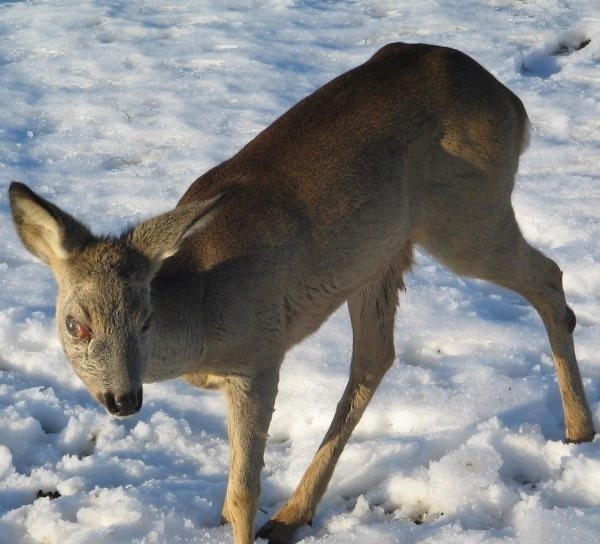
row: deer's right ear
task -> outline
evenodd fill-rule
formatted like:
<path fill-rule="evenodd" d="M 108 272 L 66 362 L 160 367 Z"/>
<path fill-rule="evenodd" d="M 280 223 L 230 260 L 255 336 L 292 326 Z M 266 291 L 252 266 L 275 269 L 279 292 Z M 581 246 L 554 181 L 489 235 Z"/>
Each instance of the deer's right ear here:
<path fill-rule="evenodd" d="M 27 249 L 46 264 L 51 266 L 58 260 L 64 260 L 91 240 L 93 236 L 89 229 L 53 204 L 40 197 L 25 185 L 14 181 L 9 187 L 10 204 L 13 218 L 19 237 Z"/>

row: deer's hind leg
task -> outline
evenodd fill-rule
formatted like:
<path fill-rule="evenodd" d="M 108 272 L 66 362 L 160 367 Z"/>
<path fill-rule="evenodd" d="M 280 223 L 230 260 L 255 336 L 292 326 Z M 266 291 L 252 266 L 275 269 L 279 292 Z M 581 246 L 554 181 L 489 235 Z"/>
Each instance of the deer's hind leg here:
<path fill-rule="evenodd" d="M 407 244 L 404 252 L 383 275 L 350 298 L 348 304 L 353 331 L 353 350 L 349 381 L 339 402 L 332 422 L 323 440 L 294 493 L 278 512 L 258 531 L 258 536 L 268 539 L 270 544 L 284 544 L 289 542 L 297 528 L 311 521 L 318 503 L 326 489 L 335 467 L 347 441 L 367 406 L 384 375 L 392 364 L 395 356 L 393 341 L 393 327 L 398 298 L 398 290 L 403 287 L 402 271 L 410 265 L 410 248 Z"/>
<path fill-rule="evenodd" d="M 572 334 L 575 327 L 575 315 L 567 305 L 562 285 L 562 272 L 556 263 L 528 244 L 522 235 L 514 217 L 512 208 L 508 202 L 504 208 L 479 209 L 476 216 L 468 210 L 446 217 L 443 229 L 435 231 L 436 227 L 432 225 L 419 242 L 444 264 L 457 273 L 486 280 L 516 292 L 529 301 L 543 320 L 549 339 L 561 394 L 567 440 L 577 442 L 593 440 L 595 433 L 576 358 Z"/>
<path fill-rule="evenodd" d="M 562 272 L 556 263 L 529 245 L 522 237 L 516 248 L 515 270 L 513 274 L 496 277 L 492 269 L 489 279 L 522 295 L 533 305 L 542 319 L 547 332 L 552 353 L 562 401 L 567 440 L 575 442 L 589 441 L 593 439 L 595 432 L 590 411 L 583 386 L 574 349 L 573 334 L 576 323 L 575 315 L 566 302 L 562 285 Z"/>

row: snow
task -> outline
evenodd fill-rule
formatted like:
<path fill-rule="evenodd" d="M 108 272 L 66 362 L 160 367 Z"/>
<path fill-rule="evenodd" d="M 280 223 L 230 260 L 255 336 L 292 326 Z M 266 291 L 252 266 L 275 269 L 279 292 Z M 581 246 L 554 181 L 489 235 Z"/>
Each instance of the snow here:
<path fill-rule="evenodd" d="M 218 525 L 228 465 L 224 402 L 218 394 L 194 389 L 177 380 L 148 386 L 141 414 L 123 421 L 112 419 L 87 393 L 66 362 L 54 332 L 54 283 L 50 272 L 26 252 L 16 237 L 9 214 L 6 189 L 11 179 L 22 180 L 93 226 L 97 232 L 115 232 L 132 221 L 170 208 L 197 175 L 229 156 L 295 102 L 336 75 L 366 60 L 378 48 L 389 41 L 422 41 L 458 47 L 474 57 L 523 98 L 532 122 L 532 143 L 522 161 L 513 203 L 527 239 L 561 264 L 568 299 L 579 319 L 575 337 L 582 374 L 597 428 L 600 424 L 600 177 L 597 160 L 600 141 L 600 13 L 590 0 L 420 1 L 237 0 L 194 2 L 37 1 L 0 3 L 0 437 L 0 543 L 232 543 L 231 529 Z M 344 452 L 312 525 L 299 530 L 298 542 L 337 544 L 371 541 L 385 543 L 596 543 L 600 534 L 600 443 L 566 444 L 558 389 L 543 327 L 535 312 L 516 295 L 484 283 L 455 277 L 419 252 L 396 325 L 397 364 L 392 368 Z M 313 336 L 287 354 L 267 450 L 258 523 L 265 521 L 291 493 L 323 436 L 345 384 L 352 334 L 343 308 Z"/>

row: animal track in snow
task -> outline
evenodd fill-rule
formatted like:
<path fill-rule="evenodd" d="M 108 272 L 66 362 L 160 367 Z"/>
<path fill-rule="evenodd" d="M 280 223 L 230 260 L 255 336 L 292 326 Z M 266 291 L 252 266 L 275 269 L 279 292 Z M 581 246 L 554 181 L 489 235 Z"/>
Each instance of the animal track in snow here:
<path fill-rule="evenodd" d="M 591 43 L 591 38 L 585 33 L 580 31 L 572 30 L 561 34 L 554 39 L 547 42 L 544 47 L 535 50 L 524 57 L 520 65 L 520 73 L 525 76 L 531 76 L 546 79 L 561 71 L 565 63 L 565 57 L 569 56 L 583 49 Z"/>

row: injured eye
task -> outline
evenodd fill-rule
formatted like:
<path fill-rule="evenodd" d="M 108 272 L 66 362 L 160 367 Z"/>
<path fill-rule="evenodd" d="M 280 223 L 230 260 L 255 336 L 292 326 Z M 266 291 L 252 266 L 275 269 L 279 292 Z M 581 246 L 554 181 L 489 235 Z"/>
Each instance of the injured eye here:
<path fill-rule="evenodd" d="M 72 316 L 68 315 L 66 319 L 66 328 L 70 335 L 77 339 L 89 341 L 92 337 L 92 333 L 90 329 L 85 325 Z"/>

